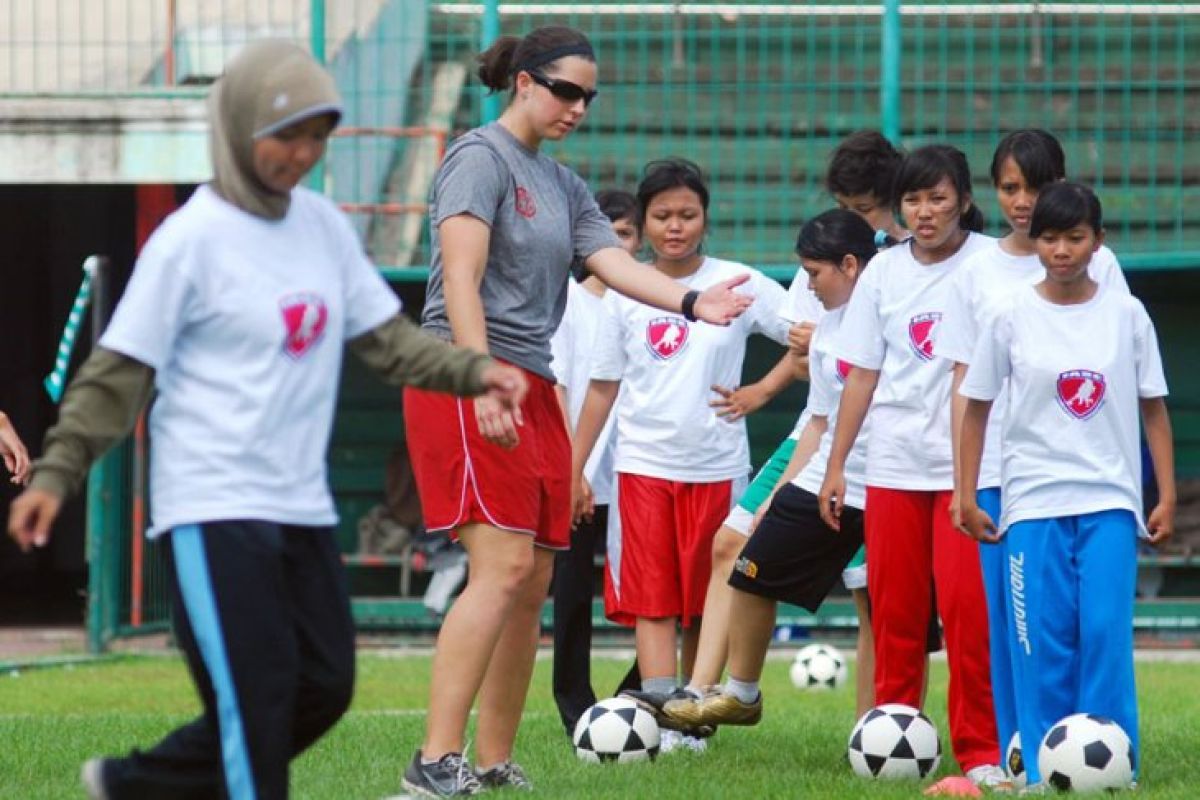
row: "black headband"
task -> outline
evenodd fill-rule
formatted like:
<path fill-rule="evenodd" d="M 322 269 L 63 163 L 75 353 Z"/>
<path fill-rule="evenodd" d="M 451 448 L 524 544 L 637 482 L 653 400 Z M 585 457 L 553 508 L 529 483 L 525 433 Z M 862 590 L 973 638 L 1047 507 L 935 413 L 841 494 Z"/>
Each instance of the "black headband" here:
<path fill-rule="evenodd" d="M 594 52 L 591 46 L 586 41 L 574 44 L 562 46 L 531 56 L 513 67 L 512 74 L 514 75 L 522 71 L 529 71 L 569 55 L 575 55 L 585 57 L 589 60 L 594 61 Z"/>

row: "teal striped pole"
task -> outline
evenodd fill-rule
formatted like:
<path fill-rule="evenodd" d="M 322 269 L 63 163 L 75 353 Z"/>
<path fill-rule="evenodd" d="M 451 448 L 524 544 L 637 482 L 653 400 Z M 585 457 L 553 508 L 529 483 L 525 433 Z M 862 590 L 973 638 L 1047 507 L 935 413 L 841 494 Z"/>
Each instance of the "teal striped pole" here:
<path fill-rule="evenodd" d="M 52 401 L 56 404 L 60 401 L 65 387 L 66 377 L 74 345 L 91 297 L 93 279 L 100 262 L 100 257 L 93 255 L 84 260 L 83 267 L 84 276 L 70 311 L 56 354 L 53 371 L 44 379 L 44 385 Z"/>
<path fill-rule="evenodd" d="M 483 5 L 483 10 L 480 41 L 480 51 L 484 50 L 492 44 L 500 35 L 500 25 L 499 0 L 486 0 Z M 484 88 L 481 106 L 481 123 L 485 124 L 497 119 L 501 112 L 501 98 L 499 94 L 489 93 Z"/>
<path fill-rule="evenodd" d="M 313 58 L 320 64 L 325 65 L 326 61 L 326 0 L 310 0 L 310 47 Z M 319 192 L 325 192 L 325 179 L 326 175 L 325 160 L 323 157 L 310 171 L 305 182 L 310 189 Z"/>
<path fill-rule="evenodd" d="M 900 0 L 885 0 L 882 24 L 881 49 L 881 131 L 885 137 L 896 145 L 900 145 L 901 131 L 900 98 L 901 92 L 901 40 L 902 30 L 901 23 Z"/>

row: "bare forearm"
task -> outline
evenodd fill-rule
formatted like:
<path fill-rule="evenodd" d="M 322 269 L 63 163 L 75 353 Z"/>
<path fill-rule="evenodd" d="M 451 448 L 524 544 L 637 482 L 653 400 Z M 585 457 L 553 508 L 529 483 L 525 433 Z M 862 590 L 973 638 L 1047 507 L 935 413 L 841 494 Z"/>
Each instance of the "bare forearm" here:
<path fill-rule="evenodd" d="M 978 484 L 987 423 L 992 403 L 990 401 L 962 398 L 964 401 L 960 433 L 960 453 L 958 473 L 961 479 L 960 488 L 960 498 L 963 503 L 974 503 L 975 493 L 970 490 Z"/>
<path fill-rule="evenodd" d="M 827 430 L 828 422 L 826 417 L 812 416 L 802 430 L 790 459 L 776 484 L 776 490 L 790 482 L 806 466 L 818 449 L 821 438 Z"/>
<path fill-rule="evenodd" d="M 609 287 L 622 294 L 645 304 L 671 312 L 679 313 L 686 288 L 679 283 L 647 265 L 639 263 L 620 248 L 607 248 L 592 255 L 587 261 L 587 268 Z"/>
<path fill-rule="evenodd" d="M 839 405 L 838 419 L 831 448 L 829 468 L 841 471 L 865 420 L 879 377 L 879 371 L 853 367 L 848 375 Z"/>
<path fill-rule="evenodd" d="M 614 403 L 620 385 L 619 381 L 611 381 L 591 380 L 575 432 L 572 450 L 573 474 L 581 474 L 586 463 L 598 439 Z"/>
<path fill-rule="evenodd" d="M 961 479 L 961 430 L 968 400 L 958 392 L 965 377 L 967 366 L 961 363 L 956 363 L 953 368 L 951 396 L 951 430 L 952 458 L 955 487 L 960 493 L 966 485 Z"/>
<path fill-rule="evenodd" d="M 489 353 L 487 341 L 486 324 L 482 301 L 477 283 L 468 275 L 447 271 L 444 277 L 444 290 L 446 311 L 454 344 L 485 354 Z"/>
<path fill-rule="evenodd" d="M 769 399 L 774 398 L 791 384 L 797 378 L 795 358 L 789 353 L 785 353 L 784 355 L 769 372 L 756 382 Z"/>
<path fill-rule="evenodd" d="M 1140 400 L 1145 433 L 1153 464 L 1155 477 L 1158 488 L 1160 503 L 1167 504 L 1173 507 L 1177 501 L 1175 478 L 1173 438 L 1170 420 L 1163 397 Z"/>

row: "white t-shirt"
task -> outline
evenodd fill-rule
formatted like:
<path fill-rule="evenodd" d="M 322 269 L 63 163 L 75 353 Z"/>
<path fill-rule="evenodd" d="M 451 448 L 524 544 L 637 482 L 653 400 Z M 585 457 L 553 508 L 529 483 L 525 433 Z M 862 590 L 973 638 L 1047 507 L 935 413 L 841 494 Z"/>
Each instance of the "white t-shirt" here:
<path fill-rule="evenodd" d="M 1142 512 L 1138 398 L 1165 397 L 1167 390 L 1154 327 L 1141 302 L 1124 292 L 1103 288 L 1087 303 L 1061 306 L 1044 300 L 1033 287 L 1019 290 L 981 333 L 960 393 L 969 398 L 993 400 L 1008 380 L 1010 400 L 1003 426 L 1002 531 L 1018 521 L 1063 517 L 1114 509 L 1128 509 L 1141 521 Z"/>
<path fill-rule="evenodd" d="M 223 519 L 251 519 L 310 526 L 333 525 L 337 519 L 326 476 L 326 455 L 334 413 L 344 341 L 379 326 L 399 311 L 399 301 L 367 258 L 350 224 L 329 200 L 307 189 L 296 188 L 286 218 L 272 222 L 242 212 L 203 186 L 149 238 L 100 345 L 153 367 L 158 395 L 150 416 L 152 537 L 179 525 Z"/>
<path fill-rule="evenodd" d="M 711 385 L 735 386 L 740 383 L 747 336 L 758 332 L 786 345 L 789 323 L 781 313 L 788 303 L 788 295 L 781 285 L 745 265 L 708 257 L 694 274 L 680 281 L 686 287 L 700 289 L 748 272 L 752 279 L 740 288 L 755 296 L 754 304 L 727 327 L 687 322 L 681 315 L 656 309 L 609 291 L 605 299 L 609 320 L 597 341 L 597 354 L 591 378 L 622 381 L 621 395 L 616 405 L 617 425 L 616 471 L 685 482 L 714 482 L 747 475 L 750 467 L 745 421 L 725 422 L 708 404 L 714 396 Z"/>
<path fill-rule="evenodd" d="M 826 313 L 820 301 L 808 287 L 809 278 L 805 269 L 799 268 L 788 289 L 790 314 L 784 314 L 791 324 L 809 322 L 817 325 Z M 807 403 L 787 439 L 798 440 L 802 432 L 812 415 Z"/>
<path fill-rule="evenodd" d="M 994 244 L 966 260 L 952 280 L 945 314 L 934 349 L 936 355 L 950 362 L 969 364 L 979 333 L 1011 298 L 1012 292 L 1039 282 L 1045 277 L 1045 270 L 1037 255 L 1017 256 L 1006 253 L 996 240 Z M 1000 429 L 1007 404 L 1007 392 L 1003 389 L 993 405 L 989 421 L 978 488 L 995 488 L 1001 485 Z M 1114 253 L 1103 245 L 1089 263 L 1089 275 L 1101 286 L 1128 294 L 1128 285 Z"/>
<path fill-rule="evenodd" d="M 850 369 L 849 363 L 836 357 L 830 349 L 844 321 L 846 305 L 825 314 L 817 326 L 810 350 L 810 383 L 807 410 L 814 416 L 827 417 L 828 426 L 819 443 L 818 449 L 792 481 L 796 486 L 817 495 L 823 482 L 831 449 L 842 391 Z M 846 485 L 845 504 L 858 509 L 865 508 L 866 456 L 869 421 L 865 422 L 848 455 L 844 472 Z"/>
<path fill-rule="evenodd" d="M 597 333 L 605 319 L 604 297 L 594 294 L 573 280 L 569 286 L 567 303 L 562 322 L 551 339 L 552 369 L 559 384 L 565 387 L 572 430 L 577 426 L 587 393 L 595 354 Z M 584 474 L 592 488 L 596 505 L 610 504 L 614 481 L 615 415 L 610 413 L 586 464 Z"/>
<path fill-rule="evenodd" d="M 913 491 L 950 490 L 953 486 L 949 399 L 952 375 L 945 363 L 933 357 L 933 346 L 944 314 L 952 276 L 971 255 L 989 246 L 994 239 L 973 232 L 952 257 L 933 265 L 920 264 L 911 254 L 911 242 L 877 253 L 856 284 L 832 353 L 856 366 L 881 372 L 867 418 L 872 432 L 868 446 L 867 485 Z"/>

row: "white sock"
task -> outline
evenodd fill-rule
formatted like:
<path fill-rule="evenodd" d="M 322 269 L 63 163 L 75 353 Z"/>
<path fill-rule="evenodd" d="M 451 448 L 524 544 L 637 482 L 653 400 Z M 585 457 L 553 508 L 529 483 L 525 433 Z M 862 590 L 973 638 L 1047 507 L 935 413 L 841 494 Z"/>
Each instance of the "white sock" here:
<path fill-rule="evenodd" d="M 724 686 L 725 692 L 734 696 L 741 702 L 748 705 L 754 702 L 759 696 L 759 681 L 741 681 L 730 677 L 726 682 Z"/>
<path fill-rule="evenodd" d="M 666 677 L 642 678 L 641 687 L 643 692 L 666 695 L 671 693 L 676 687 L 676 679 L 672 676 Z"/>
<path fill-rule="evenodd" d="M 690 683 L 685 686 L 685 691 L 695 699 L 698 700 L 702 699 L 704 695 L 702 688 Z"/>

